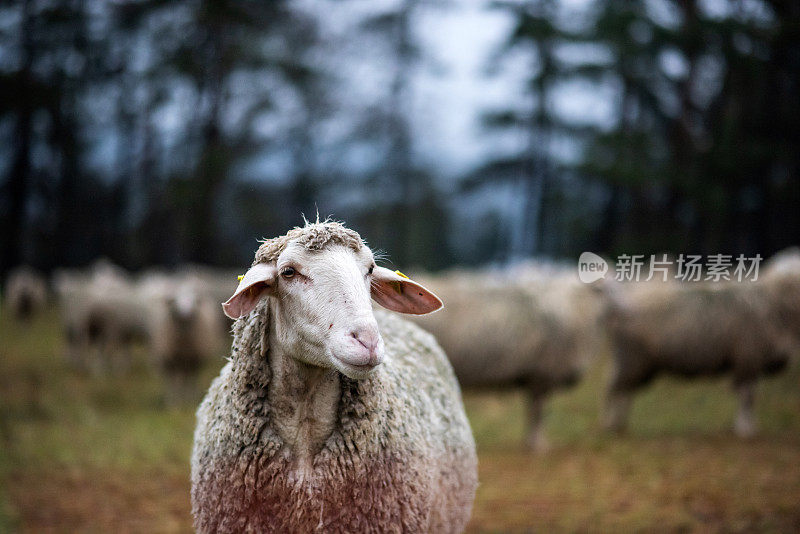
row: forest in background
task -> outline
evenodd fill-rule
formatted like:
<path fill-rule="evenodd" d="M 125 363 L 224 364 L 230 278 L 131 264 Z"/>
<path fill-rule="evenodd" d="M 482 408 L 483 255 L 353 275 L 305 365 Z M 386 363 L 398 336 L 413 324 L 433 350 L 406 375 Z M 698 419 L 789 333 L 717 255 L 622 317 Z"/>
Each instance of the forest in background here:
<path fill-rule="evenodd" d="M 81 266 L 102 255 L 130 269 L 187 262 L 237 266 L 250 261 L 257 238 L 277 235 L 317 214 L 344 220 L 398 264 L 436 269 L 455 264 L 472 265 L 531 257 L 573 257 L 585 249 L 606 254 L 663 252 L 769 254 L 800 239 L 800 3 L 774 0 L 393 1 L 125 0 L 17 0 L 0 5 L 0 278 L 15 264 L 28 263 L 47 271 L 58 266 Z M 452 119 L 420 103 L 419 77 L 447 76 L 441 53 L 420 36 L 450 15 L 466 8 L 505 17 L 506 27 L 479 76 L 506 80 L 506 97 L 476 111 L 475 134 L 482 147 L 476 164 L 439 160 L 426 137 L 425 125 Z M 601 95 L 610 117 L 601 122 L 563 113 L 558 101 L 577 87 L 577 95 Z M 461 43 L 451 42 L 448 53 L 461 54 Z"/>

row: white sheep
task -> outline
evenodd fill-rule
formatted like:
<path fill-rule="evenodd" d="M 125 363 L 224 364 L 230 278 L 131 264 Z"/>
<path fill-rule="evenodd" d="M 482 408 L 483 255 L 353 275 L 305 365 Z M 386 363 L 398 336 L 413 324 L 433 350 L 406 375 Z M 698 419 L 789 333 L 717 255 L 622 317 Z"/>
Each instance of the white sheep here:
<path fill-rule="evenodd" d="M 757 430 L 753 411 L 756 383 L 761 376 L 778 372 L 785 368 L 796 342 L 786 322 L 787 310 L 794 310 L 794 317 L 788 322 L 796 327 L 800 322 L 798 302 L 800 298 L 800 280 L 795 275 L 792 282 L 777 276 L 753 282 L 721 282 L 620 284 L 610 280 L 602 285 L 607 299 L 606 322 L 613 346 L 613 370 L 604 417 L 604 425 L 608 430 L 620 431 L 625 429 L 633 394 L 662 373 L 688 377 L 730 375 L 739 398 L 739 408 L 734 427 L 736 434 L 745 437 L 750 436 Z"/>
<path fill-rule="evenodd" d="M 231 359 L 214 382 L 199 410 L 192 460 L 192 506 L 196 529 L 204 532 L 461 532 L 469 517 L 477 482 L 475 447 L 455 378 L 443 352 L 428 333 L 390 313 L 371 311 L 370 297 L 391 310 L 419 314 L 436 310 L 442 303 L 422 286 L 375 264 L 372 253 L 357 234 L 337 223 L 322 222 L 291 230 L 287 235 L 264 242 L 232 298 L 225 305 L 226 312 L 236 320 Z"/>
<path fill-rule="evenodd" d="M 603 350 L 602 333 L 597 325 L 601 308 L 598 297 L 587 287 L 579 282 L 574 272 L 569 275 L 559 268 L 546 269 L 528 265 L 502 270 L 455 271 L 419 279 L 447 301 L 447 306 L 442 312 L 414 320 L 435 336 L 447 354 L 462 386 L 472 388 L 523 388 L 527 396 L 528 410 L 526 444 L 530 449 L 541 452 L 549 447 L 543 428 L 544 404 L 553 391 L 573 385 L 581 378 L 597 354 Z"/>
<path fill-rule="evenodd" d="M 168 404 L 175 405 L 192 399 L 196 393 L 198 376 L 203 364 L 219 353 L 223 345 L 223 314 L 218 305 L 207 294 L 203 281 L 195 276 L 179 274 L 172 275 L 149 273 L 143 276 L 139 284 L 139 296 L 146 303 L 148 310 L 147 330 L 150 354 L 156 368 L 162 372 L 166 381 L 166 399 Z"/>
<path fill-rule="evenodd" d="M 223 269 L 191 264 L 180 266 L 175 274 L 181 278 L 190 278 L 197 282 L 198 287 L 202 287 L 202 294 L 217 304 L 226 300 L 233 293 L 237 286 L 237 278 L 238 272 L 228 269 Z M 223 337 L 229 338 L 233 321 L 224 314 L 217 305 L 220 332 Z"/>
<path fill-rule="evenodd" d="M 22 266 L 13 270 L 9 275 L 6 281 L 5 298 L 5 305 L 12 317 L 19 321 L 28 321 L 45 307 L 47 299 L 47 286 L 45 281 L 39 273 L 27 266 Z"/>
<path fill-rule="evenodd" d="M 99 374 L 109 371 L 123 371 L 130 365 L 132 345 L 147 343 L 147 322 L 150 311 L 124 270 L 106 261 L 102 260 L 95 263 L 86 274 L 66 271 L 56 273 L 54 284 L 59 298 L 67 343 L 67 359 L 80 369 L 89 370 Z"/>

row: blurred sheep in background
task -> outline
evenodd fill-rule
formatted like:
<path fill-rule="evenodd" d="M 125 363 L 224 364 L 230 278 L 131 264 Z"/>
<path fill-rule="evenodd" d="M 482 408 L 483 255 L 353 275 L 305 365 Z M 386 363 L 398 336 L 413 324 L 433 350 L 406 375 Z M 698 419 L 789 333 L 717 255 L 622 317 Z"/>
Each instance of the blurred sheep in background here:
<path fill-rule="evenodd" d="M 753 411 L 756 384 L 759 378 L 783 370 L 800 345 L 800 254 L 794 249 L 775 256 L 766 265 L 761 277 L 756 281 L 699 283 L 660 282 L 621 284 L 610 280 L 602 285 L 606 300 L 606 324 L 613 346 L 613 367 L 603 424 L 608 430 L 621 431 L 626 427 L 632 395 L 660 374 L 667 373 L 685 377 L 731 375 L 739 400 L 739 408 L 734 427 L 738 436 L 753 436 L 757 427 Z"/>
<path fill-rule="evenodd" d="M 226 322 L 219 303 L 212 297 L 201 278 L 192 275 L 147 273 L 140 282 L 140 295 L 147 304 L 148 311 L 147 322 L 148 344 L 152 362 L 163 375 L 166 381 L 166 401 L 170 406 L 195 401 L 200 393 L 198 377 L 203 365 L 221 352 L 225 341 Z"/>
<path fill-rule="evenodd" d="M 151 365 L 165 377 L 166 401 L 172 405 L 192 400 L 198 392 L 197 377 L 202 365 L 220 351 L 225 342 L 229 328 L 215 293 L 216 284 L 231 287 L 210 272 L 202 274 L 195 268 L 186 268 L 174 273 L 148 271 L 135 279 L 123 270 L 102 259 L 85 271 L 57 271 L 54 276 L 54 286 L 58 297 L 66 340 L 66 359 L 77 368 L 99 374 L 124 372 L 130 365 L 134 348 L 140 345 L 147 351 Z M 231 277 L 235 289 L 236 276 Z"/>
<path fill-rule="evenodd" d="M 45 280 L 37 271 L 27 266 L 20 266 L 11 272 L 6 280 L 5 303 L 6 310 L 19 322 L 28 322 L 46 306 L 48 290 Z"/>
<path fill-rule="evenodd" d="M 202 287 L 203 295 L 213 302 L 217 308 L 216 313 L 220 320 L 218 324 L 223 335 L 230 338 L 231 328 L 233 323 L 221 310 L 221 304 L 227 300 L 237 287 L 239 271 L 217 268 L 194 264 L 186 264 L 177 269 L 175 276 L 179 278 L 185 277 L 194 280 L 194 285 Z"/>
<path fill-rule="evenodd" d="M 598 320 L 601 307 L 599 298 L 590 288 L 581 284 L 574 273 L 555 267 L 535 265 L 531 263 L 506 270 L 452 271 L 438 276 L 416 277 L 420 282 L 440 296 L 446 305 L 440 313 L 414 319 L 433 334 L 445 350 L 463 387 L 492 388 L 524 387 L 528 396 L 528 427 L 526 443 L 533 450 L 545 450 L 548 445 L 542 428 L 544 403 L 552 391 L 574 385 L 578 382 L 598 353 L 603 340 Z"/>
<path fill-rule="evenodd" d="M 130 366 L 132 344 L 147 342 L 147 322 L 148 310 L 145 303 L 137 293 L 137 287 L 126 272 L 106 260 L 100 260 L 91 266 L 87 272 L 59 271 L 54 276 L 54 284 L 59 300 L 67 346 L 66 357 L 76 368 L 99 374 L 110 372 L 121 373 Z"/>
<path fill-rule="evenodd" d="M 792 247 L 784 250 L 771 257 L 765 264 L 760 283 L 766 293 L 771 311 L 771 317 L 784 335 L 789 337 L 789 341 L 792 345 L 792 353 L 797 354 L 800 350 L 800 248 Z"/>

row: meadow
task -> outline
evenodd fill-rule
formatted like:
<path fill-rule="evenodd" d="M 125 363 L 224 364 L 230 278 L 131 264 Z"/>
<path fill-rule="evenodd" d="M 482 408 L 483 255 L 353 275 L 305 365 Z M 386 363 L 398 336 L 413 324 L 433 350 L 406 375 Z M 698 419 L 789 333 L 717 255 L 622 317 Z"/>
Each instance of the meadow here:
<path fill-rule="evenodd" d="M 478 446 L 480 480 L 470 532 L 800 532 L 800 364 L 796 359 L 788 372 L 760 383 L 757 402 L 760 431 L 755 439 L 738 440 L 730 430 L 736 405 L 726 380 L 683 382 L 667 378 L 658 380 L 635 400 L 629 430 L 625 436 L 608 436 L 598 431 L 597 422 L 607 365 L 603 358 L 577 388 L 557 395 L 548 406 L 547 429 L 553 447 L 546 454 L 532 455 L 523 448 L 524 396 L 519 392 L 465 392 L 465 402 Z M 119 376 L 97 377 L 73 372 L 62 358 L 63 342 L 55 309 L 26 325 L 15 324 L 4 314 L 0 315 L 0 532 L 190 532 L 189 465 L 195 406 L 166 409 L 161 379 L 150 368 L 143 353 L 137 354 L 129 372 Z M 224 353 L 203 372 L 203 383 L 207 385 L 222 365 Z"/>

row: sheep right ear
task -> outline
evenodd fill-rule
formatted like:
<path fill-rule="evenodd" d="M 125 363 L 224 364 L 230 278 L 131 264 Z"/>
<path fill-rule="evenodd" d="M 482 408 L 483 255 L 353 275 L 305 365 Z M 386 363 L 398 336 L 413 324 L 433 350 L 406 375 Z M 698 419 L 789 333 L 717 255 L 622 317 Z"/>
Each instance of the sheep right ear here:
<path fill-rule="evenodd" d="M 443 307 L 442 301 L 430 291 L 397 271 L 393 272 L 383 267 L 375 267 L 372 274 L 371 289 L 371 297 L 384 308 L 406 314 L 421 315 L 433 312 Z"/>
<path fill-rule="evenodd" d="M 237 319 L 250 313 L 262 298 L 273 294 L 277 275 L 277 270 L 274 264 L 259 263 L 249 269 L 242 277 L 236 290 L 229 300 L 222 304 L 224 312 L 230 319 Z"/>

